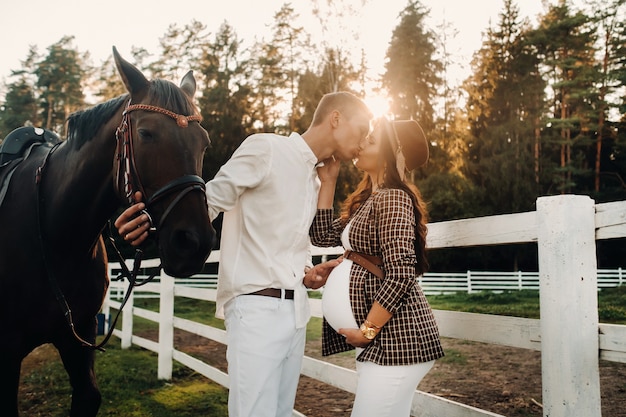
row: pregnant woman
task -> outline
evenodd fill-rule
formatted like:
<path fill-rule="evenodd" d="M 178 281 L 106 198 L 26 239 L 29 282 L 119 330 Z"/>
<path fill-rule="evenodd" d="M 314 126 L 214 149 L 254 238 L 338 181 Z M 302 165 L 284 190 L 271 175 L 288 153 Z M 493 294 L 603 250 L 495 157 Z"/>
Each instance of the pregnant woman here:
<path fill-rule="evenodd" d="M 443 354 L 435 319 L 417 279 L 426 269 L 426 210 L 418 189 L 406 179 L 406 173 L 424 164 L 428 158 L 428 145 L 421 127 L 414 121 L 390 121 L 382 117 L 376 121 L 373 129 L 354 164 L 365 173 L 362 181 L 344 203 L 341 215 L 335 220 L 332 208 L 339 163 L 330 159 L 317 169 L 321 182 L 317 213 L 310 231 L 312 243 L 318 246 L 336 246 L 340 244 L 346 249 L 343 262 L 334 269 L 326 281 L 322 302 L 324 315 L 323 342 L 323 356 L 356 348 L 358 383 L 351 417 L 409 417 L 414 390 L 421 380 Z"/>

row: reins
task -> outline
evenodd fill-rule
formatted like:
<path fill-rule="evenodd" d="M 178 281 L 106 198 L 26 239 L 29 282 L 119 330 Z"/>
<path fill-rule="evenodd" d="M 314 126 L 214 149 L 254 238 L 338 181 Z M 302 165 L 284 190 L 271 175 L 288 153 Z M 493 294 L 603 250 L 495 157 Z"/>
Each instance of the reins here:
<path fill-rule="evenodd" d="M 160 271 L 161 264 L 155 273 L 144 280 L 138 282 L 137 278 L 143 257 L 143 251 L 136 248 L 132 272 L 128 267 L 112 236 L 110 220 L 108 222 L 110 243 L 119 259 L 122 271 L 115 280 L 128 279 L 129 283 L 128 289 L 104 339 L 98 344 L 90 343 L 77 334 L 70 308 L 47 258 L 45 239 L 43 234 L 41 210 L 42 200 L 40 193 L 40 186 L 45 168 L 51 155 L 63 141 L 50 148 L 43 161 L 36 171 L 36 180 L 37 218 L 43 262 L 47 272 L 49 282 L 73 335 L 83 346 L 103 351 L 103 347 L 111 337 L 118 319 L 134 288 L 150 282 Z M 184 116 L 160 107 L 143 104 L 130 105 L 130 99 L 123 113 L 122 120 L 116 131 L 116 140 L 117 144 L 116 159 L 118 164 L 114 186 L 116 193 L 125 199 L 129 204 L 134 203 L 133 196 L 136 191 L 140 191 L 145 198 L 146 194 L 136 168 L 130 116 L 130 111 L 141 110 L 159 113 L 173 118 L 179 127 L 186 128 L 190 122 L 203 120 L 200 115 Z M 206 201 L 205 182 L 201 177 L 196 175 L 183 175 L 167 183 L 146 200 L 146 208 L 143 212 L 149 216 L 152 232 L 158 231 L 148 210 L 155 203 L 174 192 L 179 191 L 176 196 L 164 211 L 159 221 L 159 229 L 166 218 L 175 206 L 191 191 L 201 191 Z"/>

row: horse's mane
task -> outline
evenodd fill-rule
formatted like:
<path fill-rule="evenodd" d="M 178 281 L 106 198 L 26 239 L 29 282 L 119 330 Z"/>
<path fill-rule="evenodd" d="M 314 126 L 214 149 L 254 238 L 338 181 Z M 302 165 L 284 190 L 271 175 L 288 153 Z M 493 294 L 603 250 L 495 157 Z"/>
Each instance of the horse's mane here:
<path fill-rule="evenodd" d="M 127 93 L 90 108 L 78 111 L 70 115 L 68 119 L 68 140 L 81 141 L 77 144 L 78 148 L 95 135 L 102 125 L 112 118 L 122 104 L 128 100 L 128 95 Z M 170 110 L 178 114 L 189 115 L 193 115 L 197 113 L 196 107 L 191 100 L 181 89 L 171 82 L 165 80 L 158 79 L 151 81 L 147 96 L 147 100 L 150 104 Z"/>
<path fill-rule="evenodd" d="M 87 109 L 81 110 L 71 114 L 68 119 L 68 141 L 78 141 L 78 147 L 82 146 L 86 141 L 90 140 L 101 127 L 105 123 L 112 118 L 119 108 L 128 98 L 128 93 L 112 99 Z"/>

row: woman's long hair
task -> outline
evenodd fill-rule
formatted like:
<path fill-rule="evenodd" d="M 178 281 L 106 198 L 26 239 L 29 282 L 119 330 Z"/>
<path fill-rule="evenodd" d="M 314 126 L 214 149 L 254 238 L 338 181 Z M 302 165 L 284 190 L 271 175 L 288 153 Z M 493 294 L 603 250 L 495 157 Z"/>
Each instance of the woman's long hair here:
<path fill-rule="evenodd" d="M 426 241 L 428 216 L 426 206 L 417 187 L 413 184 L 401 178 L 396 168 L 396 158 L 389 138 L 387 134 L 391 129 L 381 129 L 382 133 L 379 156 L 379 165 L 385 167 L 384 175 L 382 184 L 379 184 L 379 188 L 399 189 L 405 191 L 410 197 L 413 203 L 415 218 L 415 233 L 416 271 L 419 276 L 428 270 L 428 262 L 426 254 Z M 353 193 L 349 195 L 342 205 L 341 220 L 345 225 L 362 204 L 372 195 L 372 180 L 366 172 Z M 381 120 L 377 122 L 375 129 L 379 129 L 383 128 L 382 123 L 390 123 L 386 120 Z"/>

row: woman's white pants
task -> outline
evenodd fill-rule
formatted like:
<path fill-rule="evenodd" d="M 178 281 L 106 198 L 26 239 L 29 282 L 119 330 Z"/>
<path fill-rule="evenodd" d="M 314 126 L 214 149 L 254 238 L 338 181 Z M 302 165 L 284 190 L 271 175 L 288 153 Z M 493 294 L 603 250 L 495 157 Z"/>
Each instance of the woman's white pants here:
<path fill-rule="evenodd" d="M 370 362 L 361 362 L 357 361 L 356 366 L 358 377 L 357 388 L 351 417 L 409 417 L 411 413 L 412 400 L 416 389 L 419 383 L 432 367 L 435 361 L 411 365 L 397 366 L 383 366 Z"/>

